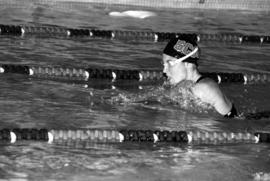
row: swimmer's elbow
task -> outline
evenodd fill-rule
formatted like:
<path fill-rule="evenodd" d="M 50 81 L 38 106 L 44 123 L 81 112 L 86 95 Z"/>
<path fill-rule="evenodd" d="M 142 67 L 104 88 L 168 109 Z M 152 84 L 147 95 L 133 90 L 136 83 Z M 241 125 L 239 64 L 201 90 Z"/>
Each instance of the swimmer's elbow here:
<path fill-rule="evenodd" d="M 232 118 L 237 116 L 237 111 L 233 103 L 231 103 L 231 101 L 224 95 L 220 95 L 213 98 L 213 105 L 217 111 L 218 112 L 222 115 L 227 118 Z"/>
<path fill-rule="evenodd" d="M 238 116 L 237 111 L 233 103 L 231 109 L 227 114 L 224 115 L 225 118 L 233 118 L 237 116 L 237 114 Z"/>
<path fill-rule="evenodd" d="M 229 101 L 216 101 L 213 105 L 218 113 L 222 115 L 227 118 L 232 118 L 237 116 L 237 111 L 234 105 L 234 104 Z"/>

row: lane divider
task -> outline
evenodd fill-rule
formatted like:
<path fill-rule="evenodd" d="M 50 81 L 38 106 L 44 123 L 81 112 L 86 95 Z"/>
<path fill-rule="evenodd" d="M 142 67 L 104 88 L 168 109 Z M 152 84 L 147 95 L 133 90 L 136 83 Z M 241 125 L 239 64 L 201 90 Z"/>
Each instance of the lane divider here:
<path fill-rule="evenodd" d="M 139 82 L 152 81 L 166 81 L 166 75 L 162 71 L 158 70 L 131 70 L 109 69 L 88 68 L 84 69 L 71 68 L 59 67 L 52 67 L 30 66 L 24 65 L 6 64 L 2 64 L 0 67 L 0 74 L 6 74 L 11 73 L 28 75 L 32 77 L 36 77 L 54 79 L 85 81 L 85 82 L 100 79 L 106 80 L 110 80 L 110 82 L 115 82 L 123 80 L 130 80 Z M 270 82 L 270 74 L 257 73 L 253 74 L 243 73 L 237 73 L 215 72 L 202 72 L 203 75 L 211 78 L 220 84 L 223 83 L 242 83 L 240 84 L 268 83 Z"/>
<path fill-rule="evenodd" d="M 6 25 L 0 24 L 0 35 L 22 36 L 27 35 L 38 35 L 55 36 L 78 37 L 92 37 L 112 39 L 124 39 L 128 40 L 132 39 L 141 40 L 146 40 L 156 42 L 160 42 L 167 41 L 172 38 L 177 37 L 181 37 L 185 38 L 192 39 L 198 42 L 205 41 L 235 42 L 241 44 L 245 43 L 270 44 L 270 35 L 246 35 L 237 33 L 217 34 L 203 34 L 171 32 L 164 32 L 142 31 L 143 32 L 137 31 L 111 30 L 87 29 L 80 29 L 70 28 L 55 26 L 41 26 L 15 25 Z"/>
<path fill-rule="evenodd" d="M 61 141 L 69 141 L 71 140 L 76 141 L 103 142 L 115 143 L 117 142 L 121 143 L 126 142 L 149 142 L 156 143 L 161 142 L 191 144 L 220 144 L 243 143 L 270 143 L 270 133 L 266 132 L 245 133 L 221 132 L 214 132 L 192 131 L 179 131 L 157 130 L 109 130 L 89 129 L 67 130 L 58 130 L 36 129 L 29 129 L 26 128 L 22 129 L 0 129 L 0 142 L 6 142 L 15 143 L 19 141 L 42 141 L 47 142 L 50 144 L 54 142 Z"/>

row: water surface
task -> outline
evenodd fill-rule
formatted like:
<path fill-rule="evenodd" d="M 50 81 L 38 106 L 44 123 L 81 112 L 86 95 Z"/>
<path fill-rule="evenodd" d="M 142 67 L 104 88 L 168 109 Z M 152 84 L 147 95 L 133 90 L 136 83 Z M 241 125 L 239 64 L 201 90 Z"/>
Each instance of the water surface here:
<path fill-rule="evenodd" d="M 0 178 L 6 179 L 37 180 L 177 180 L 252 180 L 257 179 L 254 175 L 262 172 L 263 177 L 270 173 L 269 164 L 269 145 L 263 144 L 209 145 L 190 146 L 175 144 L 110 144 L 76 143 L 68 145 L 26 142 L 13 145 L 1 143 L 0 152 Z M 107 90 L 87 88 L 82 84 L 31 78 L 20 75 L 6 74 L 0 77 L 0 102 L 1 128 L 42 128 L 55 129 L 106 128 L 169 129 L 212 131 L 239 131 L 270 130 L 269 119 L 251 120 L 247 119 L 239 120 L 227 120 L 212 112 L 200 112 L 196 107 L 192 108 L 170 102 L 158 102 L 150 104 L 134 104 L 133 100 L 142 97 L 149 101 L 152 95 L 148 92 L 162 87 L 148 86 L 142 90 L 134 89 L 125 89 Z M 269 33 L 270 21 L 269 14 L 262 12 L 246 11 L 196 10 L 180 9 L 176 11 L 168 10 L 151 10 L 156 16 L 143 19 L 124 17 L 112 17 L 107 14 L 112 11 L 135 10 L 131 7 L 104 7 L 80 3 L 76 4 L 50 3 L 45 3 L 41 1 L 12 1 L 6 2 L 1 0 L 0 24 L 55 25 L 76 28 L 85 28 L 96 27 L 100 29 L 130 30 L 141 31 L 148 30 L 165 32 L 224 33 L 239 33 L 257 35 L 265 35 Z M 81 68 L 90 67 L 128 69 L 161 69 L 161 53 L 165 43 L 156 43 L 144 41 L 114 40 L 102 39 L 28 36 L 22 37 L 10 37 L 2 36 L 0 43 L 0 64 L 21 64 L 47 66 L 64 66 Z M 269 53 L 270 46 L 249 44 L 245 45 L 217 42 L 200 42 L 202 54 L 199 64 L 202 72 L 221 71 L 219 72 L 270 73 Z M 269 95 L 270 86 L 266 84 L 243 85 L 237 84 L 223 84 L 222 89 L 243 113 L 270 110 Z"/>

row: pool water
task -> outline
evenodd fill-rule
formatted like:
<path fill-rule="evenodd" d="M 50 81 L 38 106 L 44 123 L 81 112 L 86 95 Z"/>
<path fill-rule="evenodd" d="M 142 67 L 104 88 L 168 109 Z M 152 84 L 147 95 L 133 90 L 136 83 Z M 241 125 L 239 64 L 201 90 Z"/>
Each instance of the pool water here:
<path fill-rule="evenodd" d="M 182 180 L 270 180 L 270 146 L 266 144 L 197 145 L 161 144 L 139 144 L 135 143 L 119 144 L 78 143 L 60 144 L 51 144 L 31 142 L 21 142 L 13 145 L 0 142 L 0 179 L 37 180 L 151 180 L 167 181 Z M 141 90 L 133 88 L 105 89 L 92 88 L 91 84 L 87 86 L 70 81 L 63 82 L 52 80 L 30 78 L 22 75 L 6 74 L 0 76 L 0 128 L 36 128 L 59 129 L 97 128 L 106 129 L 149 129 L 188 130 L 236 132 L 255 131 L 270 131 L 270 121 L 266 118 L 256 120 L 248 119 L 225 119 L 213 112 L 185 102 L 190 97 L 183 91 L 177 102 L 159 98 L 165 95 L 163 87 L 156 85 L 148 85 Z M 266 12 L 181 9 L 177 10 L 153 10 L 129 7 L 97 6 L 86 4 L 45 3 L 41 1 L 7 1 L 1 0 L 0 24 L 47 25 L 58 25 L 73 28 L 88 28 L 145 31 L 200 33 L 240 33 L 254 35 L 268 35 L 270 26 L 270 15 Z M 26 36 L 20 37 L 0 36 L 0 64 L 24 64 L 29 65 L 74 67 L 83 68 L 89 67 L 127 69 L 162 69 L 161 60 L 162 51 L 166 42 L 155 43 L 147 41 L 115 40 L 92 38 L 78 38 Z M 202 72 L 215 72 L 270 73 L 270 45 L 244 44 L 217 42 L 200 42 L 201 53 L 199 67 Z M 241 113 L 270 111 L 270 84 L 243 85 L 239 84 L 222 84 L 222 89 L 235 104 Z M 157 15 L 143 19 L 109 16 L 109 12 L 115 11 L 134 10 L 149 10 Z"/>

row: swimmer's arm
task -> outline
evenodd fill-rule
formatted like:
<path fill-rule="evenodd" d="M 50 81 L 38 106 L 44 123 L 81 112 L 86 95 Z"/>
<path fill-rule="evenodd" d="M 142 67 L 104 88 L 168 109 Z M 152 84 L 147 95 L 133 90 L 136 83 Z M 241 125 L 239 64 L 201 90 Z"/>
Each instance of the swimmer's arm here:
<path fill-rule="evenodd" d="M 230 113 L 233 107 L 233 105 L 229 99 L 222 93 L 220 89 L 216 83 L 209 82 L 207 83 L 202 83 L 196 86 L 194 90 L 194 94 L 199 97 L 202 101 L 208 103 L 214 107 L 218 113 L 226 117 L 227 114 L 231 114 Z"/>
<path fill-rule="evenodd" d="M 213 94 L 213 104 L 212 104 L 215 108 L 217 111 L 218 112 L 222 115 L 226 117 L 226 115 L 230 115 L 230 111 L 231 111 L 233 105 L 223 94 L 221 95 L 218 93 L 217 95 Z"/>

